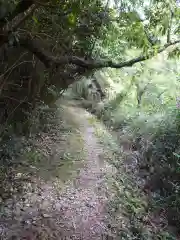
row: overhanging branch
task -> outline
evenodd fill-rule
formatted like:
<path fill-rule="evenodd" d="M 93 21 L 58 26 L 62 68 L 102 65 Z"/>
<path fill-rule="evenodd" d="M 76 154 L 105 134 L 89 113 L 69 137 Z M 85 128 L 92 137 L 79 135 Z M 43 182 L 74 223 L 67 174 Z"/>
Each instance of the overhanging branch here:
<path fill-rule="evenodd" d="M 112 68 L 117 68 L 130 67 L 135 64 L 139 62 L 141 62 L 147 60 L 164 51 L 169 47 L 174 45 L 178 43 L 180 43 L 180 40 L 179 40 L 165 44 L 163 47 L 156 51 L 157 52 L 153 51 L 151 53 L 134 58 L 130 60 L 118 63 L 115 62 L 111 60 L 86 60 L 82 58 L 75 56 L 65 56 L 55 57 L 50 54 L 50 53 L 43 50 L 36 40 L 31 39 L 30 37 L 28 37 L 20 39 L 19 43 L 24 47 L 27 49 L 39 58 L 39 60 L 43 62 L 46 67 L 49 68 L 53 66 L 57 66 L 69 64 L 73 64 L 87 69 L 97 69 L 109 67 Z"/>

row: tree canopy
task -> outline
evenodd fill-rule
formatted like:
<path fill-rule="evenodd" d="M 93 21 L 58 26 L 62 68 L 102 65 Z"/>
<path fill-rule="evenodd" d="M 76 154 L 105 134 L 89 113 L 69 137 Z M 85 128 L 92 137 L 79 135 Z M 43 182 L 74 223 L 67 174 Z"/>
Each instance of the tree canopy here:
<path fill-rule="evenodd" d="M 8 42 L 21 45 L 37 56 L 47 67 L 58 66 L 69 64 L 74 64 L 80 67 L 91 69 L 101 68 L 105 67 L 120 68 L 127 66 L 131 66 L 136 63 L 147 59 L 163 51 L 167 48 L 180 42 L 179 36 L 180 30 L 179 22 L 180 18 L 180 8 L 178 2 L 169 0 L 163 1 L 151 1 L 151 3 L 147 1 L 124 1 L 121 3 L 118 1 L 103 3 L 103 1 L 50 1 L 23 0 L 15 2 L 10 0 L 7 4 L 4 0 L 1 4 L 1 44 Z M 121 54 L 131 46 L 140 50 L 140 56 L 134 59 L 123 61 Z M 40 41 L 39 45 L 36 40 L 42 38 L 54 46 L 56 54 L 52 52 L 42 49 Z M 178 47 L 173 50 L 173 54 L 179 55 L 179 49 Z M 71 54 L 67 53 L 66 49 L 71 50 Z M 63 53 L 57 54 L 58 49 Z"/>
<path fill-rule="evenodd" d="M 10 107 L 8 117 L 16 106 L 13 99 L 15 99 L 18 104 L 27 101 L 29 107 L 34 107 L 34 103 L 39 99 L 43 100 L 47 98 L 48 87 L 54 86 L 60 90 L 67 89 L 69 85 L 82 76 L 90 74 L 98 69 L 109 67 L 119 69 L 125 67 L 130 67 L 135 64 L 146 60 L 166 50 L 170 57 L 179 57 L 180 53 L 179 45 L 180 41 L 179 34 L 180 36 L 180 7 L 178 1 L 173 0 L 151 1 L 132 0 L 120 1 L 115 1 L 88 0 L 84 1 L 76 0 L 65 0 L 61 1 L 57 0 L 20 0 L 16 1 L 12 0 L 1 0 L 0 5 L 0 46 L 2 59 L 1 74 L 0 78 L 1 84 L 1 91 L 0 102 L 2 102 L 2 109 Z M 127 49 L 132 49 L 136 51 L 136 57 L 130 59 L 126 53 Z M 9 80 L 11 75 L 19 71 L 23 77 L 14 76 Z M 35 77 L 34 70 L 38 75 L 38 79 Z M 30 81 L 30 75 L 33 75 Z"/>

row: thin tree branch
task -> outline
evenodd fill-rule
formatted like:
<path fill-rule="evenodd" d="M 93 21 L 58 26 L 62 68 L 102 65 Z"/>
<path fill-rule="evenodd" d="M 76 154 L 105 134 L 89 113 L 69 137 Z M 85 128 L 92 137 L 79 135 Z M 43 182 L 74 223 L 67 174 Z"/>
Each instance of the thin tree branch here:
<path fill-rule="evenodd" d="M 33 0 L 21 0 L 17 5 L 13 12 L 7 16 L 5 16 L 2 20 L 1 18 L 0 24 L 0 28 L 3 28 L 8 22 L 12 21 L 15 17 L 21 13 L 22 13 L 29 9 L 29 6 L 30 8 L 33 4 Z"/>
<path fill-rule="evenodd" d="M 53 63 L 57 63 L 54 61 L 54 57 L 49 54 L 49 52 L 44 51 L 46 50 L 41 49 L 39 42 L 31 38 L 31 36 L 27 36 L 19 39 L 19 44 L 31 52 L 42 62 L 43 62 L 47 69 L 51 67 Z"/>
<path fill-rule="evenodd" d="M 16 110 L 19 106 L 27 100 L 27 96 L 21 101 L 20 101 L 18 105 L 11 111 L 6 120 L 3 127 L 0 131 L 0 135 L 1 137 L 4 135 L 2 135 L 6 128 L 9 120 L 12 115 Z"/>
<path fill-rule="evenodd" d="M 96 36 L 93 42 L 89 56 L 90 58 L 92 56 L 93 52 L 94 49 L 98 38 L 98 36 Z M 106 14 L 108 9 L 109 4 L 109 0 L 107 0 L 104 11 L 104 14 Z M 102 20 L 104 20 L 102 17 L 101 22 L 101 27 L 103 25 L 104 21 Z"/>
<path fill-rule="evenodd" d="M 148 26 L 144 24 L 144 21 L 147 19 L 142 20 L 144 19 L 141 19 L 141 17 L 137 11 L 136 10 L 136 14 L 137 14 L 139 18 L 139 22 L 141 22 L 144 32 L 148 41 L 151 46 L 152 46 L 156 45 L 156 41 L 154 37 L 153 39 L 153 36 L 148 33 Z"/>
<path fill-rule="evenodd" d="M 4 78 L 5 75 L 13 69 L 11 68 L 13 68 L 17 65 L 21 58 L 25 56 L 28 52 L 27 50 L 26 52 L 25 52 L 22 54 L 21 55 L 15 62 L 14 64 L 7 69 L 4 73 L 0 75 L 0 82 L 2 78 Z"/>
<path fill-rule="evenodd" d="M 34 4 L 34 5 L 31 6 L 27 11 L 23 13 L 23 16 L 18 19 L 17 18 L 17 22 L 16 20 L 15 23 L 10 26 L 8 26 L 9 24 L 5 27 L 6 29 L 1 33 L 0 34 L 0 46 L 1 46 L 6 42 L 7 42 L 10 35 L 18 29 L 20 25 L 24 22 L 32 15 L 34 11 L 38 6 Z"/>
<path fill-rule="evenodd" d="M 46 7 L 53 7 L 53 8 L 58 6 L 56 5 L 50 4 L 50 2 L 48 3 L 44 3 L 40 1 L 34 0 L 34 4 L 35 3 L 41 6 Z"/>
<path fill-rule="evenodd" d="M 168 90 L 166 89 L 164 90 L 157 95 L 157 98 L 159 98 Z"/>
<path fill-rule="evenodd" d="M 169 24 L 167 32 L 167 43 L 169 43 L 171 39 L 171 30 L 173 18 L 173 14 L 174 15 L 172 10 L 170 10 L 170 15 Z"/>
<path fill-rule="evenodd" d="M 152 35 L 151 37 L 147 30 L 149 28 L 145 26 L 143 26 L 144 32 L 148 41 L 152 47 L 153 46 L 156 45 L 156 41 L 152 38 Z"/>
<path fill-rule="evenodd" d="M 25 12 L 24 12 L 22 17 L 18 19 L 14 25 L 12 25 L 12 28 L 10 29 L 13 33 L 16 29 L 18 29 L 20 25 L 24 22 L 32 15 L 34 11 L 38 6 L 34 4 Z"/>

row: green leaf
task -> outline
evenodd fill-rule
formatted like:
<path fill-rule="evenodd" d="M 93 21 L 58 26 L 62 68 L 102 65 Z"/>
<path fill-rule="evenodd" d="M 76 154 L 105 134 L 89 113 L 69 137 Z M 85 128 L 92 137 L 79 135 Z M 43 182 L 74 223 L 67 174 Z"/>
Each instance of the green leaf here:
<path fill-rule="evenodd" d="M 174 152 L 173 151 L 173 155 L 177 157 L 178 158 L 180 158 L 180 155 Z"/>
<path fill-rule="evenodd" d="M 37 18 L 34 16 L 32 16 L 32 18 L 37 25 L 39 23 Z"/>
<path fill-rule="evenodd" d="M 69 24 L 74 26 L 76 21 L 76 16 L 72 13 L 68 15 L 68 20 Z"/>

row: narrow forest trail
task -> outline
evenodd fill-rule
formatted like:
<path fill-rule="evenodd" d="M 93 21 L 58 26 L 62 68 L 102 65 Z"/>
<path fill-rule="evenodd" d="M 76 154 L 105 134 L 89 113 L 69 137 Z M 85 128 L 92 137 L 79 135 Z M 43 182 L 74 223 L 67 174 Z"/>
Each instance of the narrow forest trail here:
<path fill-rule="evenodd" d="M 80 170 L 78 177 L 73 181 L 65 188 L 65 192 L 62 194 L 61 199 L 59 203 L 65 210 L 63 213 L 63 221 L 68 229 L 73 229 L 70 235 L 74 236 L 74 239 L 101 239 L 106 236 L 108 232 L 106 224 L 108 217 L 106 206 L 107 202 L 112 198 L 111 192 L 108 188 L 107 180 L 106 179 L 112 175 L 114 170 L 104 158 L 103 160 L 103 154 L 104 146 L 100 145 L 96 135 L 96 131 L 95 127 L 90 124 L 89 121 L 92 117 L 89 113 L 82 109 L 81 108 L 68 106 L 67 111 L 68 111 L 69 117 L 78 126 L 84 141 L 85 160 L 84 165 Z M 67 232 L 64 234 L 67 235 Z"/>
<path fill-rule="evenodd" d="M 25 239 L 29 240 L 38 239 L 82 239 L 86 240 L 95 239 L 107 239 L 104 237 L 111 235 L 107 227 L 109 219 L 107 205 L 113 196 L 113 191 L 111 191 L 111 181 L 112 177 L 115 173 L 115 169 L 110 165 L 108 160 L 112 157 L 113 153 L 104 146 L 98 139 L 97 132 L 100 128 L 99 123 L 91 124 L 93 117 L 87 112 L 81 108 L 69 105 L 62 106 L 65 119 L 74 128 L 78 128 L 79 136 L 74 138 L 70 145 L 63 146 L 67 149 L 76 146 L 78 140 L 80 149 L 78 149 L 82 158 L 80 166 L 75 170 L 79 172 L 62 186 L 60 177 L 55 177 L 45 181 L 41 177 L 31 174 L 31 183 L 23 183 L 25 190 L 23 196 L 15 196 L 6 201 L 5 214 L 0 223 L 1 239 Z M 58 145 L 56 142 L 54 148 L 57 152 Z M 53 158 L 51 157 L 50 161 L 53 165 Z M 48 169 L 46 175 L 51 173 Z M 22 173 L 17 174 L 22 175 Z"/>

